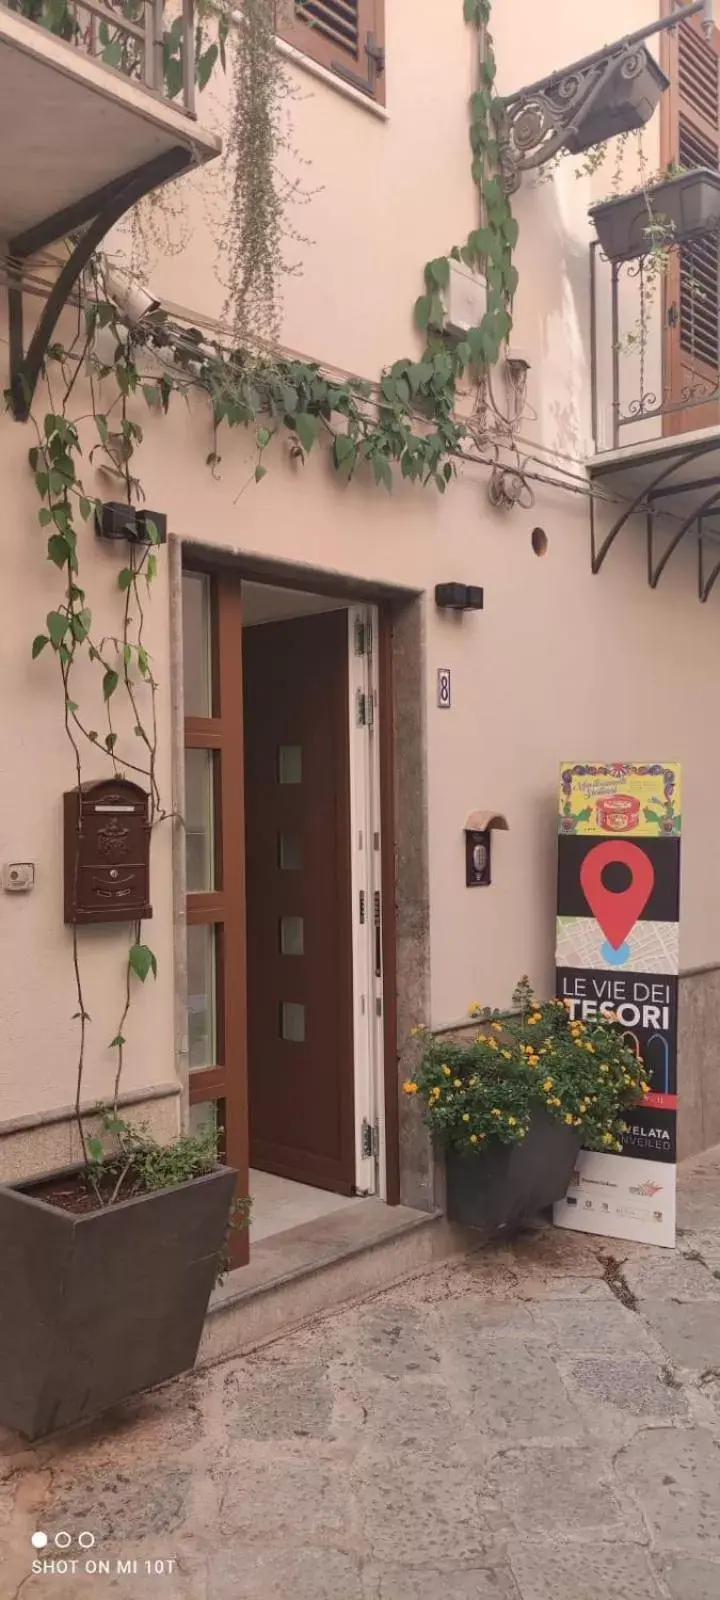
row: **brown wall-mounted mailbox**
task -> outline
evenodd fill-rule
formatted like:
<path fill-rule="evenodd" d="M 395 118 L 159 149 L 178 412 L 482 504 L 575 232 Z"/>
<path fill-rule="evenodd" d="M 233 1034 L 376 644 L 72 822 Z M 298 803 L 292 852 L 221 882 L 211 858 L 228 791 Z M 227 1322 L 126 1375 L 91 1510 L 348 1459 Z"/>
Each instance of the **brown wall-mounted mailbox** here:
<path fill-rule="evenodd" d="M 151 917 L 152 909 L 149 900 L 149 870 L 150 838 L 149 797 L 143 789 L 124 779 L 115 778 L 86 783 L 64 795 L 64 914 L 66 923 L 84 924 L 128 922 Z"/>

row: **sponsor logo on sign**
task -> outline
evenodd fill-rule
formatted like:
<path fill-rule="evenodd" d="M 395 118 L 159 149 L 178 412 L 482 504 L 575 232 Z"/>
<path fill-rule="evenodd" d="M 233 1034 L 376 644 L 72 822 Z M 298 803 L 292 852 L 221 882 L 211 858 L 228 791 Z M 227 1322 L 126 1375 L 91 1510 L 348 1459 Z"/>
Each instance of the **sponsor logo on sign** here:
<path fill-rule="evenodd" d="M 647 1198 L 652 1198 L 662 1190 L 662 1186 L 650 1180 L 648 1180 L 639 1185 L 630 1187 L 629 1194 L 641 1196 Z"/>

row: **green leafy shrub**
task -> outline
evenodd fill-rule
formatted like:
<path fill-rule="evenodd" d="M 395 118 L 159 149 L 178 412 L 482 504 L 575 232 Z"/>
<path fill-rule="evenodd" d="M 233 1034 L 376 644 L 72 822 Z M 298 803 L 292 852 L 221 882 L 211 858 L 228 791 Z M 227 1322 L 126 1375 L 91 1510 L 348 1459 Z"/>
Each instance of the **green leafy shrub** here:
<path fill-rule="evenodd" d="M 499 1020 L 499 1014 L 470 1008 L 483 1024 L 473 1041 L 452 1043 L 419 1030 L 427 1039 L 417 1071 L 403 1086 L 406 1094 L 420 1096 L 430 1128 L 452 1150 L 481 1152 L 490 1143 L 515 1144 L 525 1138 L 533 1113 L 542 1107 L 556 1120 L 580 1130 L 584 1147 L 604 1151 L 622 1150 L 623 1109 L 637 1103 L 649 1090 L 642 1065 L 613 1017 L 585 1022 L 573 1021 L 563 1001 L 537 1002 L 527 979 L 522 979 L 512 996 L 516 1012 Z"/>

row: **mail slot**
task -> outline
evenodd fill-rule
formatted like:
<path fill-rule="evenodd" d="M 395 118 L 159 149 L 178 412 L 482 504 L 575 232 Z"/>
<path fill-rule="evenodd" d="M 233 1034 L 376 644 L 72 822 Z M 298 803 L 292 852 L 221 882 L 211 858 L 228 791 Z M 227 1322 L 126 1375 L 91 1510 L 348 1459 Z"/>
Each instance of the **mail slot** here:
<path fill-rule="evenodd" d="M 143 789 L 125 779 L 114 778 L 86 783 L 64 794 L 64 915 L 66 923 L 77 924 L 130 922 L 150 917 L 149 870 L 150 838 L 149 797 Z"/>

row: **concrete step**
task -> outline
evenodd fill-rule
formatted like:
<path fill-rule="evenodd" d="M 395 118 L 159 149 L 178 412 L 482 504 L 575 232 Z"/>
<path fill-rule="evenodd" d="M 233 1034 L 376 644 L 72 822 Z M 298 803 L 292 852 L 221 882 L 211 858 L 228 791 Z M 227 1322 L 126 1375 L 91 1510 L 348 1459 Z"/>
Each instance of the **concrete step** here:
<path fill-rule="evenodd" d="M 472 1232 L 451 1225 L 440 1213 L 429 1214 L 404 1207 L 390 1207 L 372 1197 L 356 1207 L 340 1210 L 259 1242 L 252 1250 L 251 1264 L 229 1274 L 212 1296 L 197 1361 L 199 1367 L 253 1349 L 303 1325 L 308 1320 L 374 1294 L 473 1247 L 477 1241 Z"/>

